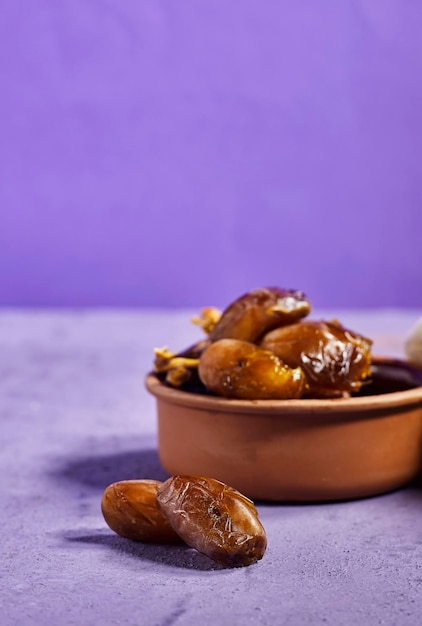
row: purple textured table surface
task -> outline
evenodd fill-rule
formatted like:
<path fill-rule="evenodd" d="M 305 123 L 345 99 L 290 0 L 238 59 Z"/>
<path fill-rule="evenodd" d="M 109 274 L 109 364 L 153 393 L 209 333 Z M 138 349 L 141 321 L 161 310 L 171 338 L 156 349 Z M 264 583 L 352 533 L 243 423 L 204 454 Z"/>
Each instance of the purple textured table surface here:
<path fill-rule="evenodd" d="M 1 523 L 1 626 L 40 624 L 118 624 L 162 626 L 190 624 L 360 624 L 420 625 L 422 616 L 422 490 L 415 485 L 390 494 L 354 502 L 318 505 L 273 505 L 257 503 L 268 537 L 268 550 L 262 561 L 248 568 L 224 569 L 189 548 L 137 544 L 117 537 L 104 523 L 100 510 L 101 491 L 112 481 L 136 477 L 165 478 L 156 453 L 155 401 L 143 389 L 143 376 L 150 367 L 153 347 L 166 344 L 177 349 L 198 338 L 198 330 L 189 324 L 190 312 L 23 312 L 4 310 L 0 313 Z M 401 355 L 404 337 L 421 312 L 380 311 L 347 313 L 335 311 L 334 315 L 350 326 L 375 337 L 375 352 Z"/>

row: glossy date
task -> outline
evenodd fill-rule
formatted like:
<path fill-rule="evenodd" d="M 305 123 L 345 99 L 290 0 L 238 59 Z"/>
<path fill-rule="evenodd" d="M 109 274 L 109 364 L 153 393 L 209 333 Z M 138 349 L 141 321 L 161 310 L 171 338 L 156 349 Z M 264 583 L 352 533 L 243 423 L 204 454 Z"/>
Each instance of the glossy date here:
<path fill-rule="evenodd" d="M 276 355 L 249 342 L 233 339 L 222 339 L 210 345 L 200 357 L 198 372 L 201 381 L 209 390 L 218 395 L 230 398 L 243 399 L 277 399 L 298 398 L 302 397 L 307 388 L 307 382 L 303 371 L 300 367 L 292 368 L 282 362 Z"/>
<path fill-rule="evenodd" d="M 209 335 L 210 341 L 216 341 L 223 338 L 238 339 L 253 342 L 257 341 L 264 333 L 276 327 L 295 322 L 309 314 L 311 307 L 310 301 L 301 291 L 278 288 L 260 288 L 247 293 L 240 297 L 229 305 L 223 312 L 220 318 L 215 325 Z"/>
<path fill-rule="evenodd" d="M 301 367 L 305 374 L 309 384 L 310 393 L 326 397 L 334 392 L 355 392 L 359 390 L 366 379 L 370 376 L 371 356 L 371 341 L 361 335 L 344 328 L 339 322 L 311 321 L 304 321 L 273 330 L 266 334 L 260 343 L 261 347 L 272 352 L 286 364 L 292 367 Z"/>
<path fill-rule="evenodd" d="M 169 479 L 160 486 L 157 495 L 157 504 L 177 534 L 189 545 L 218 563 L 230 567 L 246 566 L 256 562 L 263 557 L 267 544 L 266 533 L 258 518 L 258 514 L 253 502 L 234 489 L 215 479 L 180 474 Z"/>
<path fill-rule="evenodd" d="M 101 507 L 104 518 L 109 527 L 120 536 L 136 541 L 165 543 L 182 541 L 173 529 L 166 518 L 158 507 L 156 499 L 157 492 L 162 483 L 157 480 L 127 480 L 114 483 L 107 487 L 102 498 Z"/>

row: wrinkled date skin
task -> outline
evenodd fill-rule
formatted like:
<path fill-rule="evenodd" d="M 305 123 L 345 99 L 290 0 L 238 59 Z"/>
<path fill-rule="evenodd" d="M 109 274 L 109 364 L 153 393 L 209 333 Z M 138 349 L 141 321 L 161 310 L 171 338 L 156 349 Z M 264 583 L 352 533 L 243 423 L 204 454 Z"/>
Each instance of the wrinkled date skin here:
<path fill-rule="evenodd" d="M 265 335 L 260 344 L 262 348 L 271 351 L 290 367 L 301 367 L 305 373 L 310 386 L 310 393 L 323 396 L 332 394 L 333 391 L 348 392 L 355 392 L 359 390 L 366 379 L 370 376 L 371 356 L 371 341 L 343 327 L 338 322 L 312 321 L 304 321 L 271 331 Z"/>
<path fill-rule="evenodd" d="M 300 367 L 292 368 L 282 363 L 276 355 L 249 342 L 236 339 L 221 339 L 208 347 L 200 358 L 198 372 L 202 383 L 211 391 L 220 396 L 248 400 L 263 400 L 293 398 L 301 398 L 307 388 L 306 378 Z"/>
<path fill-rule="evenodd" d="M 259 519 L 253 502 L 232 488 L 214 479 L 188 476 L 174 476 L 162 484 L 158 491 L 157 498 L 158 505 L 174 529 L 187 544 L 222 565 L 233 567 L 247 566 L 262 558 L 266 550 L 267 542 L 265 531 Z"/>
<path fill-rule="evenodd" d="M 307 382 L 303 371 L 300 367 L 292 368 L 282 363 L 276 355 L 251 343 L 234 339 L 222 339 L 210 345 L 201 356 L 198 371 L 200 379 L 205 386 L 215 394 L 229 398 L 244 399 L 274 399 L 301 398 L 307 389 Z"/>
<path fill-rule="evenodd" d="M 254 342 L 260 338 L 266 332 L 279 326 L 295 322 L 309 314 L 311 305 L 307 297 L 300 291 L 275 288 L 262 288 L 250 292 L 242 296 L 229 305 L 225 310 L 209 336 L 211 341 L 216 341 L 225 338 L 237 339 Z"/>
<path fill-rule="evenodd" d="M 157 492 L 162 483 L 154 480 L 126 480 L 109 485 L 104 492 L 101 505 L 103 516 L 109 527 L 120 536 L 136 541 L 166 543 L 180 542 L 181 540 L 159 508 L 156 499 Z"/>

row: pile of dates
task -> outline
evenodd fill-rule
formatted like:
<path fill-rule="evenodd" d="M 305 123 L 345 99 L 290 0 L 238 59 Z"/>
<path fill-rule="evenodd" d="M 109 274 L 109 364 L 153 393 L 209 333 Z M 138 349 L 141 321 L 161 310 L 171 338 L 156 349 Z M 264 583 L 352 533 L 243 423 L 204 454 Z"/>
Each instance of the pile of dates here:
<path fill-rule="evenodd" d="M 154 369 L 158 376 L 169 385 L 189 391 L 207 393 L 234 399 L 287 399 L 345 397 L 357 392 L 369 381 L 371 373 L 371 340 L 342 326 L 337 320 L 326 321 L 305 319 L 311 311 L 311 302 L 301 291 L 276 288 L 261 288 L 243 295 L 229 305 L 222 313 L 213 308 L 203 309 L 200 317 L 192 320 L 202 327 L 208 337 L 178 354 L 164 348 L 155 350 Z"/>

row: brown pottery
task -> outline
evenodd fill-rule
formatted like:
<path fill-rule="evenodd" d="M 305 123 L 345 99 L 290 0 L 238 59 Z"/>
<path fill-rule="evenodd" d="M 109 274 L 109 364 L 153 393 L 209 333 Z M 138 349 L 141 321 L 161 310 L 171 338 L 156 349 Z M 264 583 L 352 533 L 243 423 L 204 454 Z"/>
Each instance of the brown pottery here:
<path fill-rule="evenodd" d="M 276 501 L 330 501 L 356 498 L 383 493 L 407 484 L 417 477 L 422 468 L 422 372 L 404 361 L 379 358 L 373 364 L 373 383 L 365 387 L 364 394 L 349 398 L 333 399 L 269 400 L 235 400 L 174 389 L 161 382 L 154 373 L 147 376 L 146 387 L 157 399 L 159 455 L 162 465 L 169 474 L 191 474 L 212 477 L 223 481 L 251 498 Z"/>

